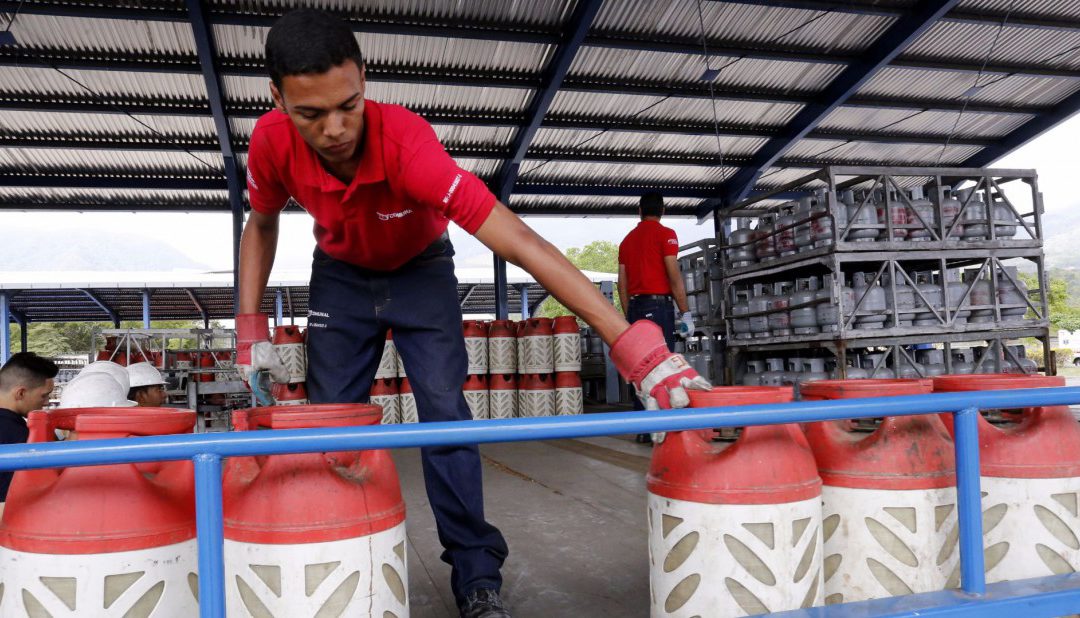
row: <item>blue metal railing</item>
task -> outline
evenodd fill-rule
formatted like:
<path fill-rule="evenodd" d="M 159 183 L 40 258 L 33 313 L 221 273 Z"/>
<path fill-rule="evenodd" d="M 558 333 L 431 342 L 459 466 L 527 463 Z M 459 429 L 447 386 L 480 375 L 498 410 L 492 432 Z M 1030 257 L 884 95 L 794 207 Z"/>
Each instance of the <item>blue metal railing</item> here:
<path fill-rule="evenodd" d="M 581 416 L 377 426 L 168 436 L 0 446 L 0 470 L 11 470 L 193 459 L 195 472 L 198 543 L 200 615 L 204 618 L 225 617 L 221 464 L 222 457 L 420 447 L 461 444 L 544 440 L 699 429 L 948 412 L 955 415 L 961 589 L 808 609 L 783 614 L 820 617 L 884 615 L 1051 616 L 1080 611 L 1080 575 L 1052 577 L 993 585 L 988 593 L 984 575 L 977 417 L 981 409 L 1080 404 L 1080 387 L 1053 388 L 973 392 L 676 410 L 600 414 Z"/>

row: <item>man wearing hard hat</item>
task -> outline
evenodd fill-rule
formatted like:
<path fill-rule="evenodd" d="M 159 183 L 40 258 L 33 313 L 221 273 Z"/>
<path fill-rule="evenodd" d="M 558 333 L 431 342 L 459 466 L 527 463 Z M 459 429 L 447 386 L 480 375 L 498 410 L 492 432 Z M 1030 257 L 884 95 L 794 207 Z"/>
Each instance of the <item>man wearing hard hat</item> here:
<path fill-rule="evenodd" d="M 130 389 L 130 378 L 126 368 L 110 361 L 97 361 L 88 365 L 73 379 L 64 385 L 60 397 L 59 408 L 116 407 L 134 407 L 136 402 L 128 399 L 127 395 Z"/>
<path fill-rule="evenodd" d="M 148 362 L 140 362 L 128 366 L 127 370 L 129 377 L 130 387 L 127 398 L 136 402 L 139 407 L 159 407 L 164 404 L 166 397 L 165 382 L 160 372 Z"/>

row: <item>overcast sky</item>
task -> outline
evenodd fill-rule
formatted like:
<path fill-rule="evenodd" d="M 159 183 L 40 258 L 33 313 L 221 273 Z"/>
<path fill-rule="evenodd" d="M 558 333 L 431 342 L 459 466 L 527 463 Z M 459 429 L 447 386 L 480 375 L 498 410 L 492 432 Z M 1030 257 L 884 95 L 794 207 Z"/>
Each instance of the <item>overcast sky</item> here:
<path fill-rule="evenodd" d="M 231 269 L 231 222 L 228 214 L 140 213 L 98 213 L 88 214 L 0 212 L 0 230 L 19 229 L 21 233 L 39 236 L 43 260 L 47 259 L 51 244 L 63 240 L 65 231 L 84 230 L 121 231 L 169 245 L 214 270 Z M 1077 149 L 1080 142 L 1080 116 L 1076 116 L 996 163 L 997 167 L 1036 168 L 1045 200 L 1048 230 L 1054 230 L 1053 220 L 1080 206 L 1080 192 L 1077 187 Z M 562 249 L 582 246 L 594 240 L 620 241 L 637 222 L 631 218 L 572 218 L 530 217 L 525 220 L 536 231 Z M 278 250 L 277 267 L 293 269 L 309 266 L 313 245 L 310 216 L 302 213 L 284 216 Z M 458 251 L 457 264 L 461 266 L 483 266 L 491 263 L 490 253 L 479 243 L 455 226 L 451 226 L 452 237 Z M 702 225 L 686 218 L 666 218 L 665 223 L 675 228 L 683 244 L 713 235 L 712 221 Z"/>

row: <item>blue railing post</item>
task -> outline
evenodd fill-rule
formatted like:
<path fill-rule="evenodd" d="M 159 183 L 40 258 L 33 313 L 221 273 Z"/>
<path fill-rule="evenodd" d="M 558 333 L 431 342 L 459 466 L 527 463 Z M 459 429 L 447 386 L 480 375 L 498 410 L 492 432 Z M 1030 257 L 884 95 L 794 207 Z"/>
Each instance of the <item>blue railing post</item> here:
<path fill-rule="evenodd" d="M 978 422 L 980 411 L 976 408 L 967 408 L 955 413 L 954 420 L 959 537 L 962 589 L 969 594 L 982 595 L 986 590 L 983 545 L 983 534 L 981 500 Z"/>
<path fill-rule="evenodd" d="M 222 470 L 221 457 L 214 454 L 199 454 L 194 457 L 196 499 L 196 510 L 198 541 L 199 593 L 200 614 L 201 618 L 225 618 L 223 537 L 222 488 Z"/>

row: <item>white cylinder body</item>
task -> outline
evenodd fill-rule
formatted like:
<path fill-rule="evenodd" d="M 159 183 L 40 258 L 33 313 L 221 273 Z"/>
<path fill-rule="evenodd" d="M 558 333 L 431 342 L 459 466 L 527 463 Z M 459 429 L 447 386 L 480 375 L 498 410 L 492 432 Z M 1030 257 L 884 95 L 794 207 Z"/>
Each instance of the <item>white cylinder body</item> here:
<path fill-rule="evenodd" d="M 540 335 L 536 336 L 527 336 L 522 338 L 524 349 L 521 366 L 518 371 L 523 374 L 548 374 L 554 372 L 554 338 L 550 335 Z"/>
<path fill-rule="evenodd" d="M 381 406 L 383 413 L 381 424 L 385 425 L 401 423 L 401 413 L 399 401 L 399 395 L 394 394 L 390 395 L 372 395 L 370 398 L 370 403 Z"/>
<path fill-rule="evenodd" d="M 289 379 L 288 383 L 298 383 L 306 381 L 307 357 L 305 344 L 301 342 L 297 343 L 277 344 L 273 346 L 289 372 Z M 218 360 L 218 365 L 221 366 L 222 362 Z"/>
<path fill-rule="evenodd" d="M 649 493 L 648 500 L 651 618 L 691 618 L 697 616 L 744 616 L 809 607 L 823 603 L 821 512 L 820 498 L 782 504 L 744 505 L 712 505 L 666 498 Z"/>
<path fill-rule="evenodd" d="M 398 371 L 399 361 L 395 343 L 388 339 L 385 342 L 379 364 L 376 371 L 375 379 L 381 379 L 394 378 L 398 377 Z"/>
<path fill-rule="evenodd" d="M 415 423 L 419 422 L 416 400 L 414 394 L 412 392 L 399 394 L 398 398 L 400 414 L 400 423 Z"/>
<path fill-rule="evenodd" d="M 0 548 L 0 578 L 4 592 L 0 600 L 0 617 L 52 616 L 56 618 L 90 616 L 106 618 L 119 618 L 130 615 L 157 618 L 198 615 L 197 542 L 193 540 L 157 548 L 100 554 L 61 555 L 29 553 Z"/>
<path fill-rule="evenodd" d="M 473 420 L 482 420 L 490 418 L 489 409 L 489 390 L 464 390 L 464 395 L 471 412 Z"/>
<path fill-rule="evenodd" d="M 991 583 L 1069 573 L 1080 570 L 1080 520 L 1077 515 L 1080 478 L 1026 479 L 981 476 L 983 514 L 985 563 L 987 583 Z"/>
<path fill-rule="evenodd" d="M 397 377 L 402 378 L 406 378 L 407 376 L 404 365 L 402 356 L 401 356 L 400 352 L 397 352 L 395 347 L 395 355 L 396 373 Z"/>
<path fill-rule="evenodd" d="M 405 527 L 404 521 L 393 528 L 367 536 L 337 541 L 290 545 L 243 543 L 226 539 L 224 545 L 227 612 L 229 616 L 254 616 L 280 618 L 303 616 L 370 616 L 407 618 L 409 614 Z"/>
<path fill-rule="evenodd" d="M 555 391 L 553 388 L 542 390 L 519 390 L 522 396 L 522 406 L 519 412 L 519 417 L 543 417 L 555 415 Z"/>
<path fill-rule="evenodd" d="M 489 337 L 488 342 L 488 373 L 495 375 L 513 374 L 517 372 L 517 339 L 513 337 Z"/>
<path fill-rule="evenodd" d="M 581 369 L 581 338 L 579 333 L 554 334 L 554 372 L 579 372 Z"/>
<path fill-rule="evenodd" d="M 494 419 L 507 419 L 517 417 L 517 410 L 518 390 L 489 390 L 489 418 Z"/>
<path fill-rule="evenodd" d="M 581 386 L 566 388 L 557 388 L 555 395 L 555 407 L 557 415 L 578 415 L 583 413 L 583 392 Z"/>
<path fill-rule="evenodd" d="M 907 490 L 852 489 L 825 485 L 822 494 L 823 505 L 825 603 L 833 604 L 941 590 L 959 585 L 959 558 L 955 488 Z"/>
<path fill-rule="evenodd" d="M 488 337 L 465 337 L 465 343 L 468 356 L 468 369 L 467 373 L 470 375 L 487 375 L 489 364 L 488 353 Z"/>

